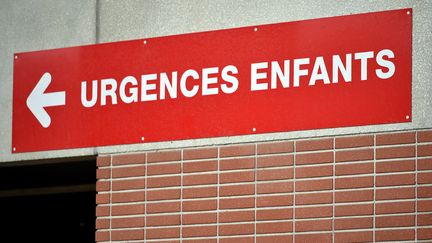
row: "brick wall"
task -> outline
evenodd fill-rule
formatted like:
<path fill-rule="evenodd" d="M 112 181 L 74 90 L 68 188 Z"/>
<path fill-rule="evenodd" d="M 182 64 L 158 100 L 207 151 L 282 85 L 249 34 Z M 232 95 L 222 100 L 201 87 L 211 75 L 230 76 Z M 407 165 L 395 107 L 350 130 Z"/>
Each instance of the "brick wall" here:
<path fill-rule="evenodd" d="M 101 242 L 107 241 L 154 242 L 264 242 L 310 242 L 415 241 L 419 242 L 432 240 L 432 129 L 399 133 L 369 134 L 354 136 L 317 138 L 313 139 L 277 141 L 266 143 L 243 144 L 162 151 L 149 151 L 142 153 L 100 156 L 97 160 L 97 202 L 96 241 Z"/>

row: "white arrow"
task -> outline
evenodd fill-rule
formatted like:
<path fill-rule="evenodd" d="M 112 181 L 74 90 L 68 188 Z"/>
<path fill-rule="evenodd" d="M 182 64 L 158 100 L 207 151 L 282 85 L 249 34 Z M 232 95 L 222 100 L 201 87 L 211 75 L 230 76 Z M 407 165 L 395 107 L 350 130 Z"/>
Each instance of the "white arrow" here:
<path fill-rule="evenodd" d="M 66 99 L 65 91 L 59 92 L 48 93 L 44 93 L 51 82 L 51 74 L 47 72 L 44 73 L 35 87 L 28 97 L 26 102 L 27 106 L 36 118 L 44 128 L 48 128 L 51 123 L 51 119 L 49 115 L 45 110 L 44 107 L 58 106 L 65 105 Z"/>

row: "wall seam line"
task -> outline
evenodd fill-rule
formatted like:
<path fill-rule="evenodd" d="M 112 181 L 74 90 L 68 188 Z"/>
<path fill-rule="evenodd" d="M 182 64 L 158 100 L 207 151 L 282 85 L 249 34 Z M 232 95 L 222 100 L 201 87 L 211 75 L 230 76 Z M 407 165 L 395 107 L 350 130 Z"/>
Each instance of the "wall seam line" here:
<path fill-rule="evenodd" d="M 180 194 L 180 233 L 180 242 L 182 242 L 183 238 L 183 169 L 184 153 L 184 149 L 182 149 L 181 152 L 181 165 L 180 184 L 180 189 L 181 187 Z"/>
<path fill-rule="evenodd" d="M 292 242 L 295 243 L 296 229 L 296 207 L 296 146 L 297 140 L 296 140 L 294 141 L 293 142 L 294 149 L 293 154 L 293 207 L 292 211 L 293 215 L 293 221 L 292 219 L 293 225 L 293 235 Z"/>
<path fill-rule="evenodd" d="M 100 0 L 96 0 L 95 13 L 95 42 L 97 45 L 100 41 Z"/>
<path fill-rule="evenodd" d="M 376 177 L 377 179 L 376 170 L 376 134 L 374 134 L 374 138 L 373 151 L 374 151 L 373 160 L 374 165 L 373 166 L 374 170 L 373 174 L 374 178 L 373 189 L 373 242 L 376 242 Z"/>
<path fill-rule="evenodd" d="M 144 242 L 148 241 L 147 240 L 147 180 L 148 168 L 147 157 L 147 153 L 145 153 L 145 171 L 144 188 L 144 201 L 145 199 L 144 205 L 145 209 L 144 210 Z"/>
<path fill-rule="evenodd" d="M 332 199 L 333 200 L 332 207 L 332 242 L 335 242 L 335 190 L 336 192 L 335 183 L 335 177 L 336 175 L 335 170 L 336 162 L 335 155 L 336 157 L 335 140 L 337 138 L 333 137 L 333 175 L 332 182 L 333 186 Z"/>
<path fill-rule="evenodd" d="M 219 243 L 220 239 L 219 240 L 220 220 L 220 146 L 218 146 L 217 155 L 217 208 L 216 212 L 217 220 L 216 224 L 217 226 L 217 243 Z"/>
<path fill-rule="evenodd" d="M 110 157 L 110 191 L 109 198 L 110 202 L 109 211 L 109 219 L 110 217 L 109 224 L 110 229 L 109 232 L 109 242 L 113 241 L 112 240 L 112 192 L 113 194 L 112 187 L 112 172 L 113 168 L 112 161 L 113 156 L 111 154 Z"/>
<path fill-rule="evenodd" d="M 254 165 L 255 169 L 254 178 L 254 207 L 255 205 L 254 212 L 254 242 L 256 243 L 257 241 L 257 146 L 258 146 L 256 142 L 255 144 L 255 150 Z"/>
<path fill-rule="evenodd" d="M 418 239 L 418 131 L 416 131 L 415 134 L 415 206 L 415 240 L 417 243 Z"/>

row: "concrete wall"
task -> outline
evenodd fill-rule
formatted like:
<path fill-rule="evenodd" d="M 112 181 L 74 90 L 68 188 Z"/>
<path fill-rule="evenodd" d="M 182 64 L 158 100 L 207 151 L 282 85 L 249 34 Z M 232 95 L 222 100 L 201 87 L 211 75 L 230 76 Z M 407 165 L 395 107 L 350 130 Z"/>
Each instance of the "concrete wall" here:
<path fill-rule="evenodd" d="M 378 1 L 297 0 L 293 1 L 276 0 L 256 1 L 216 1 L 212 0 L 200 1 L 148 1 L 130 0 L 126 1 L 100 0 L 83 0 L 79 1 L 53 0 L 26 1 L 22 0 L 1 0 L 0 7 L 0 162 L 54 158 L 156 149 L 163 148 L 186 147 L 244 142 L 323 136 L 338 134 L 356 134 L 360 133 L 415 129 L 432 127 L 432 60 L 432 20 L 430 16 L 432 9 L 432 1 L 396 1 L 392 0 Z M 330 129 L 232 137 L 130 145 L 18 154 L 11 154 L 13 53 L 88 44 L 168 35 L 289 21 L 394 9 L 412 7 L 414 12 L 413 29 L 413 122 L 409 123 Z"/>

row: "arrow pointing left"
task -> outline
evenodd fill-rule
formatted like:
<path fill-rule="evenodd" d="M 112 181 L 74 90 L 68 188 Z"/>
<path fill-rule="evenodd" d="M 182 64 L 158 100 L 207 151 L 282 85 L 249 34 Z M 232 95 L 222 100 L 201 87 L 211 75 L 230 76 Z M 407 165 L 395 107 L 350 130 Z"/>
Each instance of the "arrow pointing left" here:
<path fill-rule="evenodd" d="M 44 128 L 48 128 L 51 123 L 51 118 L 47 112 L 46 113 L 45 107 L 60 106 L 65 105 L 66 101 L 66 96 L 65 91 L 58 92 L 46 93 L 45 92 L 50 83 L 52 78 L 49 72 L 44 73 L 35 87 L 28 97 L 26 102 L 27 106 L 36 118 Z"/>

